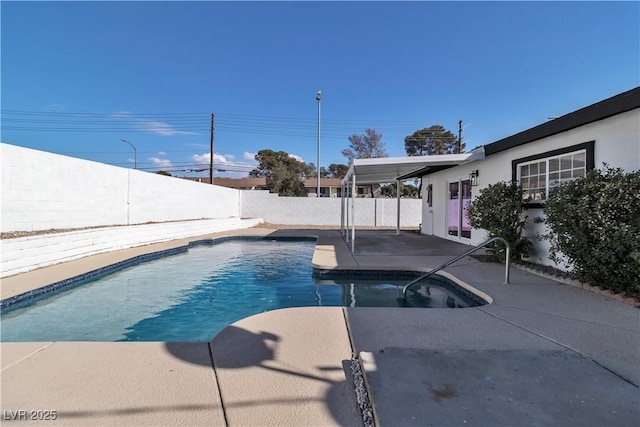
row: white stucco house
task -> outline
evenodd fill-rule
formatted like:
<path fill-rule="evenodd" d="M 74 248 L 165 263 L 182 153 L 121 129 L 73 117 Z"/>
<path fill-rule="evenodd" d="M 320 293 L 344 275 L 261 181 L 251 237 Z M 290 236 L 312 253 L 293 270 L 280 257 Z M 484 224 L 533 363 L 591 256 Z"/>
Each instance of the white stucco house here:
<path fill-rule="evenodd" d="M 475 156 L 469 161 L 444 169 L 427 166 L 422 170 L 416 171 L 407 176 L 422 177 L 423 200 L 422 233 L 474 245 L 481 243 L 486 239 L 486 232 L 469 227 L 465 214 L 466 208 L 486 185 L 502 181 L 518 181 L 529 200 L 527 204 L 527 235 L 534 236 L 543 230 L 541 225 L 532 223 L 534 218 L 542 215 L 545 198 L 550 189 L 565 181 L 582 176 L 589 170 L 602 167 L 603 163 L 629 171 L 640 170 L 640 86 L 630 90 L 477 149 L 485 152 L 483 156 Z M 555 265 L 548 259 L 548 243 L 533 238 L 536 254 L 529 261 L 547 265 Z"/>

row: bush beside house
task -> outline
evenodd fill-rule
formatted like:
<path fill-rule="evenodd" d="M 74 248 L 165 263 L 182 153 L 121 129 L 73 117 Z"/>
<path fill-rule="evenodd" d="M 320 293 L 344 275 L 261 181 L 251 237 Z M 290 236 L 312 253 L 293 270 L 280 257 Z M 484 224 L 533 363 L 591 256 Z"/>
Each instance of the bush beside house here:
<path fill-rule="evenodd" d="M 580 280 L 632 297 L 640 298 L 640 170 L 625 174 L 622 169 L 605 166 L 602 170 L 594 169 L 583 178 L 572 180 L 558 187 L 549 197 L 544 208 L 545 218 L 539 220 L 547 225 L 549 231 L 541 237 L 551 242 L 550 258 L 558 264 L 565 263 Z"/>
<path fill-rule="evenodd" d="M 532 244 L 527 238 L 522 236 L 527 216 L 523 215 L 524 210 L 522 190 L 515 184 L 502 181 L 489 185 L 480 191 L 479 195 L 470 204 L 467 212 L 467 216 L 472 227 L 487 230 L 489 238 L 501 237 L 508 241 L 511 249 L 510 258 L 515 261 L 519 260 L 523 257 L 529 256 L 532 249 Z M 491 252 L 498 255 L 502 245 L 495 243 L 487 247 Z"/>

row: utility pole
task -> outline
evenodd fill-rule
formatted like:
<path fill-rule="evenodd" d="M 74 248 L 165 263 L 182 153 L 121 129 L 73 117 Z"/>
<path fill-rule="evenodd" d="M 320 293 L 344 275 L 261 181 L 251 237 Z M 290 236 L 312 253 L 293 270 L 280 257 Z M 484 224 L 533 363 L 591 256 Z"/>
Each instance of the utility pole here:
<path fill-rule="evenodd" d="M 459 120 L 458 140 L 457 145 L 457 150 L 456 150 L 458 154 L 461 153 L 461 149 L 462 133 L 462 120 Z"/>
<path fill-rule="evenodd" d="M 213 179 L 213 169 L 214 147 L 214 125 L 215 117 L 213 113 L 211 114 L 210 135 L 210 157 L 209 174 L 210 184 L 212 185 L 214 184 Z"/>

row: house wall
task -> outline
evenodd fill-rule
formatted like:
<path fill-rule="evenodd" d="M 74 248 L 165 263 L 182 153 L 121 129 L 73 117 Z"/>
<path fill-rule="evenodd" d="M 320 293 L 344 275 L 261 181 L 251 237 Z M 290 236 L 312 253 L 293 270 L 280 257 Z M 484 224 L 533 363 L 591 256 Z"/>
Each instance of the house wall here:
<path fill-rule="evenodd" d="M 149 222 L 240 217 L 239 191 L 223 187 L 207 185 L 131 169 L 123 168 L 6 144 L 0 144 L 1 170 L 1 217 L 0 228 L 1 232 L 75 228 L 95 226 L 138 224 Z"/>
<path fill-rule="evenodd" d="M 426 191 L 429 184 L 433 184 L 433 206 L 428 208 L 426 192 L 423 196 L 423 232 L 473 245 L 477 245 L 486 239 L 486 231 L 473 229 L 469 240 L 448 236 L 446 226 L 447 216 L 448 182 L 453 180 L 467 179 L 473 170 L 479 170 L 478 186 L 472 188 L 472 200 L 489 184 L 512 180 L 512 160 L 543 153 L 549 151 L 595 140 L 594 152 L 595 168 L 602 168 L 603 163 L 629 171 L 640 170 L 640 110 L 636 109 L 615 116 L 517 147 L 497 153 L 486 158 L 429 175 L 423 178 L 422 191 Z M 543 225 L 533 223 L 533 219 L 542 215 L 542 209 L 528 209 L 526 234 L 532 238 L 536 252 L 531 261 L 546 265 L 554 265 L 548 258 L 548 243 L 534 237 L 547 231 Z"/>
<path fill-rule="evenodd" d="M 267 191 L 242 191 L 241 200 L 242 210 L 242 216 L 260 218 L 269 223 L 288 225 L 307 225 L 340 226 L 341 222 L 341 199 L 336 197 L 310 198 L 288 197 L 280 197 Z M 370 227 L 380 226 L 396 227 L 397 199 L 355 198 L 355 226 L 365 226 Z M 422 202 L 418 199 L 401 199 L 401 227 L 417 227 L 421 222 Z"/>

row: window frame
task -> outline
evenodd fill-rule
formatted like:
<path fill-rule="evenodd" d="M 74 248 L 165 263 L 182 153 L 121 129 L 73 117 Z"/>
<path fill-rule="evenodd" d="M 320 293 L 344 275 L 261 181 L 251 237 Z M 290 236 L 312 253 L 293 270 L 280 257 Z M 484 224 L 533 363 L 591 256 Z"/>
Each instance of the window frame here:
<path fill-rule="evenodd" d="M 587 173 L 595 168 L 594 150 L 595 140 L 570 146 L 533 155 L 512 160 L 512 182 L 518 182 L 518 170 L 520 165 L 538 161 L 547 160 L 550 158 L 556 157 L 581 151 L 585 151 L 585 173 Z M 533 200 L 531 201 L 523 201 L 525 208 L 542 208 L 545 204 L 545 200 Z M 546 177 L 548 181 L 549 171 L 547 167 L 546 173 Z"/>

